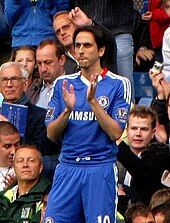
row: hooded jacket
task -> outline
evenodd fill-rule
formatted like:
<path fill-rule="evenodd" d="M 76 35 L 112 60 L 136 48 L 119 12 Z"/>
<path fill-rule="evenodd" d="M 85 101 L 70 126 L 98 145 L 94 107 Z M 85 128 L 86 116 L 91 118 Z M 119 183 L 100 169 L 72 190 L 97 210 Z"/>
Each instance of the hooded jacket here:
<path fill-rule="evenodd" d="M 0 222 L 7 223 L 16 223 L 14 222 L 22 223 L 26 223 L 35 222 L 39 223 L 40 221 L 40 217 L 42 205 L 42 201 L 45 194 L 49 194 L 48 193 L 51 187 L 51 184 L 45 177 L 41 176 L 38 182 L 33 187 L 29 192 L 15 199 L 14 200 L 14 196 L 16 196 L 16 193 L 17 185 L 7 190 L 0 193 Z"/>

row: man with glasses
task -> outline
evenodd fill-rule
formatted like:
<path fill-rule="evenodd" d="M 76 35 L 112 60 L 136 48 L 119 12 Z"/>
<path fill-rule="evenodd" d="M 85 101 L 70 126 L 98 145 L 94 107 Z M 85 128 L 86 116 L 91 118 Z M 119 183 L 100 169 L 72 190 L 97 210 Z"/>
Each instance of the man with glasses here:
<path fill-rule="evenodd" d="M 24 105 L 28 107 L 28 113 L 26 123 L 26 128 L 25 133 L 23 138 L 23 142 L 36 145 L 41 151 L 43 153 L 45 148 L 49 147 L 51 141 L 47 138 L 46 133 L 45 118 L 46 114 L 46 110 L 44 109 L 31 104 L 26 96 L 24 92 L 26 91 L 28 83 L 28 78 L 29 74 L 27 70 L 18 63 L 16 62 L 9 62 L 2 64 L 0 68 L 0 90 L 4 98 L 3 102 L 8 102 L 8 103 Z M 0 115 L 0 121 L 6 121 L 7 119 L 2 115 Z"/>
<path fill-rule="evenodd" d="M 75 58 L 75 50 L 73 42 L 73 34 L 76 28 L 80 26 L 96 24 L 92 19 L 88 18 L 88 16 L 78 7 L 75 8 L 70 11 L 62 11 L 55 14 L 53 18 L 53 26 L 56 36 L 58 39 L 64 46 L 66 50 L 66 61 L 64 67 L 66 74 L 71 74 L 76 72 L 80 70 L 79 65 L 79 64 Z M 101 25 L 97 24 L 99 26 L 103 28 L 107 33 L 107 38 L 109 53 L 108 57 L 105 60 L 103 64 L 106 67 L 110 70 L 115 73 L 117 73 L 116 52 L 116 44 L 114 40 L 114 38 L 109 31 L 108 31 L 103 27 Z"/>
<path fill-rule="evenodd" d="M 66 74 L 71 74 L 77 72 L 79 69 L 79 65 L 76 59 L 75 58 L 75 52 L 72 38 L 74 31 L 75 30 L 77 26 L 69 19 L 69 11 L 65 11 L 57 13 L 56 13 L 53 19 L 53 26 L 56 36 L 58 39 L 64 46 L 66 50 L 66 61 L 64 67 Z"/>

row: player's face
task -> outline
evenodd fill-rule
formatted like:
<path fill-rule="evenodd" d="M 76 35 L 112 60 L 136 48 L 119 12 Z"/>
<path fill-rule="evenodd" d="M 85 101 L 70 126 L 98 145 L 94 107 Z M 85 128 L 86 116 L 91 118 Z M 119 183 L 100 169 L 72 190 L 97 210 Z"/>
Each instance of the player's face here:
<path fill-rule="evenodd" d="M 36 56 L 39 73 L 42 79 L 47 83 L 52 83 L 57 77 L 61 75 L 61 71 L 63 68 L 64 63 L 65 61 L 65 57 L 58 58 L 56 55 L 56 50 L 54 45 L 47 45 L 42 48 L 38 49 L 37 48 Z"/>
<path fill-rule="evenodd" d="M 75 54 L 76 58 L 79 63 L 80 67 L 84 69 L 88 69 L 89 67 L 96 66 L 98 67 L 100 64 L 100 58 L 104 53 L 104 48 L 102 48 L 98 49 L 96 42 L 95 42 L 93 34 L 89 32 L 83 31 L 79 33 L 78 34 L 75 41 Z"/>
<path fill-rule="evenodd" d="M 131 115 L 129 118 L 129 123 L 127 131 L 128 136 L 128 140 L 130 144 L 130 146 L 134 149 L 139 150 L 139 151 L 149 144 L 152 138 L 154 137 L 155 129 L 152 128 L 151 123 L 151 119 L 150 117 L 146 118 L 142 118 L 134 116 Z"/>
<path fill-rule="evenodd" d="M 57 37 L 62 44 L 66 47 L 67 47 L 73 44 L 73 34 L 76 27 L 68 18 L 68 14 L 66 13 L 67 14 L 62 14 L 57 16 L 54 21 L 53 23 L 53 27 Z"/>
<path fill-rule="evenodd" d="M 12 167 L 13 165 L 13 156 L 16 149 L 17 148 L 19 147 L 20 143 L 20 138 L 19 134 L 15 133 L 16 134 L 4 135 L 2 134 L 0 137 L 0 166 L 3 167 Z"/>

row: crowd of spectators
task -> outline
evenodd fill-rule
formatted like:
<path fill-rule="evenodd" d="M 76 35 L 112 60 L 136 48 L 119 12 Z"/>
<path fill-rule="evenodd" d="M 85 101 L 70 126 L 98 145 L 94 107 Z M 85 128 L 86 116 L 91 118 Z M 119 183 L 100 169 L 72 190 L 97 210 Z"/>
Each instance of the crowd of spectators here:
<path fill-rule="evenodd" d="M 76 223 L 80 222 L 97 223 L 144 223 L 170 223 L 170 26 L 170 0 L 31 0 L 0 0 L 0 102 L 1 106 L 0 121 L 0 222 L 41 222 Z M 136 98 L 135 89 L 142 88 L 142 77 L 138 86 L 134 79 L 135 72 L 148 77 L 155 93 L 150 96 L 151 104 L 140 104 L 140 98 Z M 20 130 L 14 118 L 2 112 L 6 103 L 11 106 L 27 107 L 27 118 L 21 122 L 25 124 L 24 134 L 20 135 Z M 79 184 L 87 189 L 82 192 L 81 199 L 77 188 Z M 111 161 L 115 164 L 113 173 L 109 165 Z M 89 171 L 87 175 L 82 173 L 84 166 Z M 155 61 L 158 61 L 156 69 L 152 69 Z M 107 186 L 102 182 L 104 178 L 109 182 Z M 87 65 L 86 59 L 94 62 Z M 80 148 L 84 153 L 77 152 Z M 86 58 L 84 51 L 88 51 Z M 76 161 L 72 163 L 72 156 Z M 85 179 L 90 182 L 84 184 Z M 96 188 L 100 186 L 96 195 Z M 101 177 L 100 172 L 106 175 Z M 115 209 L 110 211 L 109 207 Z M 89 118 L 90 122 L 86 123 Z"/>

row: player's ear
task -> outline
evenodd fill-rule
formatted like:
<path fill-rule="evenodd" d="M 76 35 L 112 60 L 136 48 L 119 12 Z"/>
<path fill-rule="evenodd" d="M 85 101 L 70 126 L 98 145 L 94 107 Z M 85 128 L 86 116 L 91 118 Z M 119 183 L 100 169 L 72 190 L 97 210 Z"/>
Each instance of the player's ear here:
<path fill-rule="evenodd" d="M 102 57 L 104 55 L 105 51 L 105 47 L 101 47 L 100 49 L 99 47 L 99 57 Z"/>

